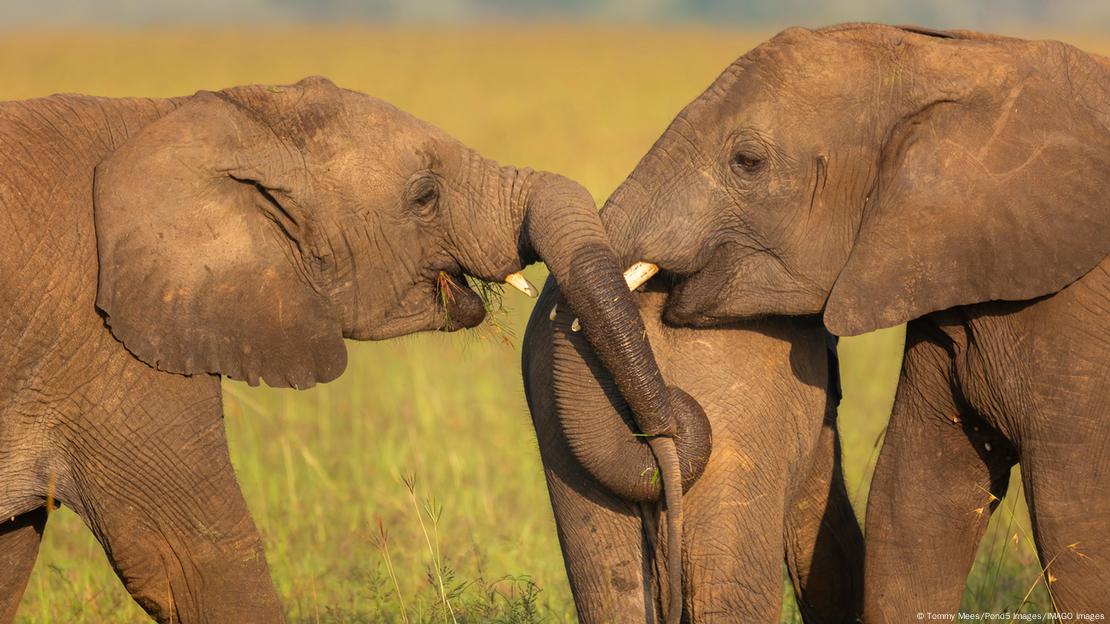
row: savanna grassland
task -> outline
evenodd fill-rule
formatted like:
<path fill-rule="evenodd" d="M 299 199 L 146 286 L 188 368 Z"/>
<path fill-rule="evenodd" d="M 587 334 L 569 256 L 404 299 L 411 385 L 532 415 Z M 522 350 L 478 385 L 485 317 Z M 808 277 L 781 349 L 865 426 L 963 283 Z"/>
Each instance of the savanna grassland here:
<path fill-rule="evenodd" d="M 498 322 L 479 331 L 447 335 L 424 335 L 381 343 L 348 343 L 351 364 L 341 380 L 307 391 L 273 390 L 224 381 L 227 433 L 237 474 L 267 546 L 268 561 L 292 622 L 574 622 L 575 618 L 519 375 L 519 344 L 531 301 L 507 292 Z M 769 34 L 697 29 L 659 30 L 508 25 L 470 28 L 255 28 L 228 30 L 7 34 L 0 41 L 0 99 L 19 99 L 66 91 L 107 95 L 171 96 L 244 83 L 288 83 L 314 73 L 382 98 L 432 122 L 497 160 L 558 171 L 581 181 L 603 202 L 680 108 L 706 86 L 726 64 Z M 22 623 L 143 621 L 87 529 L 65 508 L 52 514 L 39 559 L 17 617 Z M 841 341 L 845 399 L 840 412 L 847 480 L 860 516 L 897 375 L 902 333 L 897 329 Z M 963 603 L 969 611 L 1050 608 L 1019 495 L 1002 502 L 980 551 Z M 527 271 L 535 283 L 542 283 L 542 266 Z M 796 619 L 788 597 L 783 621 Z"/>

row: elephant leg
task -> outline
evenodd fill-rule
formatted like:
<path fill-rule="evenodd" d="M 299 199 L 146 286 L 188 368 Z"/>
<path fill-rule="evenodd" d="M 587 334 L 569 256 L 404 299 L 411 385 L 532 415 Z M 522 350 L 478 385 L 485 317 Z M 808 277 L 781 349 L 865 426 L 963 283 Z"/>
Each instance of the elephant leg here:
<path fill-rule="evenodd" d="M 113 567 L 133 598 L 159 622 L 280 622 L 284 619 L 263 553 L 262 542 L 250 516 L 233 471 L 226 444 L 218 378 L 207 376 L 188 378 L 147 369 L 131 382 L 131 392 L 105 411 L 90 414 L 70 442 L 72 484 L 64 501 L 78 512 L 100 542 Z"/>
<path fill-rule="evenodd" d="M 651 572 L 646 568 L 648 547 L 645 543 L 640 516 L 630 514 L 636 507 L 597 492 L 578 491 L 548 472 L 549 489 L 568 578 L 575 599 L 579 621 L 583 624 L 618 622 L 653 622 L 655 601 L 649 581 Z"/>
<path fill-rule="evenodd" d="M 835 421 L 835 407 L 830 418 L 826 419 L 812 457 L 811 469 L 788 506 L 784 526 L 784 540 L 787 565 L 804 622 L 857 622 L 862 604 L 863 582 L 863 538 L 843 480 L 838 433 Z"/>
<path fill-rule="evenodd" d="M 1042 428 L 1052 439 L 1037 438 L 1022 446 L 1022 475 L 1035 539 L 1042 567 L 1047 573 L 1054 603 L 1058 611 L 1110 614 L 1110 521 L 1110 498 L 1106 494 L 1106 475 L 1110 473 L 1110 443 L 1105 432 L 1091 429 L 1092 421 L 1069 412 L 1055 419 L 1053 426 Z"/>
<path fill-rule="evenodd" d="M 575 463 L 568 449 L 555 454 L 541 436 L 541 453 L 544 458 L 548 487 L 568 578 L 575 600 L 579 621 L 583 624 L 634 623 L 656 623 L 655 605 L 650 570 L 650 546 L 646 543 L 638 506 L 607 493 Z"/>
<path fill-rule="evenodd" d="M 13 621 L 28 580 L 35 562 L 48 515 L 46 506 L 23 514 L 0 525 L 0 624 L 5 624 Z"/>
<path fill-rule="evenodd" d="M 741 440 L 726 425 L 715 428 L 714 454 L 705 471 L 684 498 L 685 517 L 684 561 L 686 589 L 685 614 L 688 621 L 702 623 L 771 622 L 779 620 L 783 595 L 782 574 L 782 545 L 785 499 L 784 475 L 788 473 L 783 454 L 765 438 L 751 437 Z"/>
<path fill-rule="evenodd" d="M 958 402 L 949 381 L 950 360 L 947 351 L 937 344 L 914 335 L 912 322 L 907 331 L 907 346 L 894 406 L 874 475 L 867 505 L 864 620 L 870 622 L 903 622 L 919 613 L 955 613 L 982 534 L 995 507 L 1004 495 L 1014 458 L 996 437 L 994 453 L 985 453 L 981 443 L 973 442 L 988 434 L 989 427 Z"/>
<path fill-rule="evenodd" d="M 639 505 L 622 499 L 608 491 L 590 475 L 574 457 L 558 420 L 550 368 L 549 337 L 530 328 L 525 341 L 524 379 L 530 411 L 532 416 L 569 584 L 574 597 L 578 619 L 583 624 L 655 624 L 660 621 L 657 614 L 651 567 L 651 546 L 647 543 Z"/>

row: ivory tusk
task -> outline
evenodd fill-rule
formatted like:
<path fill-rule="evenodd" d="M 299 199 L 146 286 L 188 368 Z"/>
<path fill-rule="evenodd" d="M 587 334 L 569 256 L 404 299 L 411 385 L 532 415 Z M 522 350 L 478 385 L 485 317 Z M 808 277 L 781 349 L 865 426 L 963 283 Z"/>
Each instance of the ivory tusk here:
<path fill-rule="evenodd" d="M 624 278 L 630 291 L 634 291 L 653 277 L 659 270 L 659 266 L 652 263 L 640 261 L 635 263 L 624 271 Z M 580 325 L 576 317 L 572 324 L 571 328 L 573 332 L 579 331 Z M 555 312 L 553 308 L 550 320 L 554 320 Z"/>
<path fill-rule="evenodd" d="M 635 263 L 625 270 L 624 277 L 630 291 L 634 291 L 645 283 L 659 271 L 659 266 L 652 263 L 640 261 Z"/>
<path fill-rule="evenodd" d="M 534 298 L 538 296 L 538 290 L 519 272 L 514 272 L 505 277 L 504 282 L 520 291 L 529 297 Z"/>
<path fill-rule="evenodd" d="M 551 310 L 549 314 L 549 320 L 553 321 L 556 319 L 557 313 L 557 305 L 554 305 Z"/>

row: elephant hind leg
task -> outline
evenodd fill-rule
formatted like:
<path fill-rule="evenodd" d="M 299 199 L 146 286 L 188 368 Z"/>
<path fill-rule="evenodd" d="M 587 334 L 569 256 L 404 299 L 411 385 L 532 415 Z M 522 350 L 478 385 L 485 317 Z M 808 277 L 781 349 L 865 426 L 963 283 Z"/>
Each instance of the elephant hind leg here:
<path fill-rule="evenodd" d="M 13 621 L 37 556 L 47 518 L 47 509 L 45 506 L 0 523 L 0 624 L 6 624 Z"/>
<path fill-rule="evenodd" d="M 784 540 L 787 568 L 793 584 L 800 611 L 805 622 L 857 622 L 862 605 L 863 579 L 863 541 L 859 523 L 852 508 L 842 475 L 838 433 L 834 419 L 826 419 L 814 451 L 811 470 L 788 505 L 784 527 Z"/>

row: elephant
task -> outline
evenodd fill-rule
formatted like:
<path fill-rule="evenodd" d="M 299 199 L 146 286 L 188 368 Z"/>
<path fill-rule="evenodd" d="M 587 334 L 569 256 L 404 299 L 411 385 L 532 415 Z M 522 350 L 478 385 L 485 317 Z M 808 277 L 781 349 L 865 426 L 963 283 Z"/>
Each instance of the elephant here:
<path fill-rule="evenodd" d="M 836 421 L 839 387 L 835 345 L 816 318 L 772 318 L 704 328 L 671 327 L 661 321 L 668 296 L 665 283 L 654 279 L 635 295 L 659 367 L 667 379 L 685 389 L 705 409 L 712 429 L 712 453 L 704 471 L 683 497 L 684 531 L 682 578 L 686 621 L 693 622 L 778 622 L 782 606 L 784 557 L 805 622 L 857 622 L 863 589 L 863 539 L 842 478 Z M 662 542 L 655 507 L 616 494 L 624 488 L 601 480 L 652 471 L 650 448 L 636 435 L 629 411 L 590 345 L 571 327 L 573 320 L 557 285 L 549 279 L 535 307 L 524 338 L 523 369 L 526 394 L 533 419 L 566 568 L 581 623 L 660 622 L 660 611 L 677 612 L 666 600 L 670 569 L 655 548 Z"/>
<path fill-rule="evenodd" d="M 244 86 L 168 99 L 113 99 L 73 95 L 0 103 L 0 205 L 5 223 L 0 234 L 0 371 L 0 529 L 0 621 L 11 621 L 34 561 L 49 509 L 57 502 L 72 508 L 94 533 L 131 596 L 157 621 L 281 621 L 283 617 L 258 536 L 231 468 L 223 429 L 220 376 L 278 387 L 304 388 L 336 378 L 347 364 L 343 339 L 380 340 L 424 330 L 453 330 L 475 326 L 485 317 L 484 303 L 466 279 L 509 283 L 536 293 L 518 271 L 538 259 L 545 261 L 582 317 L 583 332 L 611 367 L 644 432 L 656 434 L 664 485 L 677 480 L 677 454 L 670 437 L 677 423 L 706 416 L 678 390 L 665 387 L 589 192 L 560 175 L 494 163 L 439 129 L 384 102 L 315 77 L 287 86 Z"/>
<path fill-rule="evenodd" d="M 668 324 L 702 326 L 761 317 L 820 314 L 831 333 L 842 336 L 908 323 L 900 384 L 866 507 L 865 621 L 907 621 L 916 613 L 953 614 L 991 512 L 1003 496 L 1011 468 L 1020 462 L 1036 547 L 1058 610 L 1110 613 L 1110 502 L 1105 475 L 1110 473 L 1110 259 L 1110 61 L 1059 42 L 871 24 L 849 24 L 818 29 L 789 28 L 739 58 L 680 112 L 606 203 L 601 217 L 621 262 L 655 262 L 674 285 L 663 315 Z"/>

